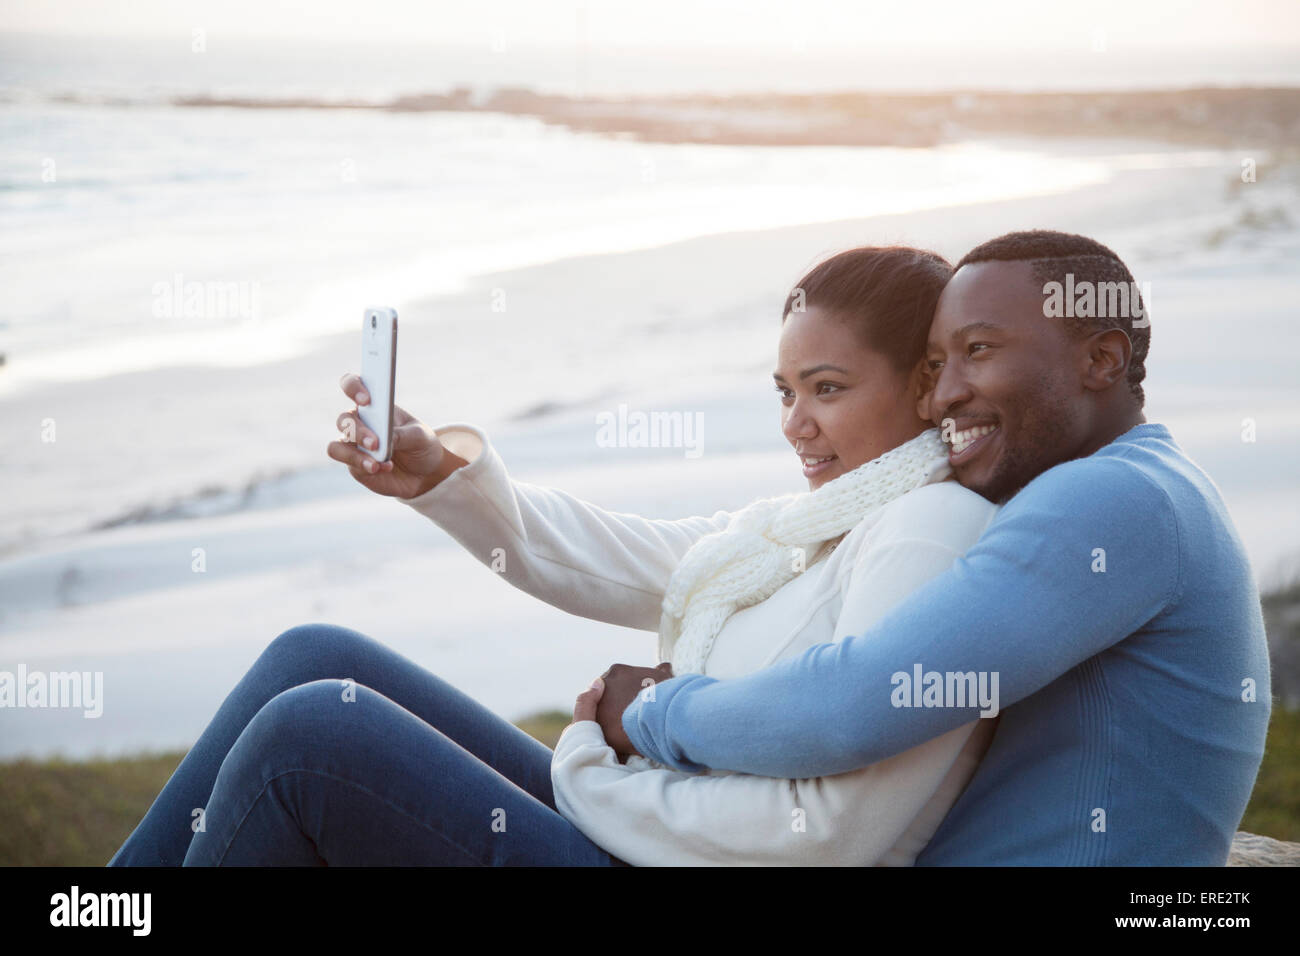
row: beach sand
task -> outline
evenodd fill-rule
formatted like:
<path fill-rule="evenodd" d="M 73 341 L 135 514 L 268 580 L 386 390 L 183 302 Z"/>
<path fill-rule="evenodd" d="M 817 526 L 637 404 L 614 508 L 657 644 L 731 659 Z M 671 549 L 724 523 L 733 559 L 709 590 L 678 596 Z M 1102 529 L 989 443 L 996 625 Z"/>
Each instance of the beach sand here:
<path fill-rule="evenodd" d="M 775 230 L 715 235 L 636 252 L 571 259 L 480 279 L 463 293 L 431 299 L 402 311 L 398 403 L 433 425 L 465 420 L 486 428 L 515 479 L 556 487 L 611 510 L 671 518 L 737 508 L 758 497 L 807 489 L 795 456 L 779 432 L 779 405 L 771 383 L 782 299 L 809 265 L 854 245 L 904 243 L 930 247 L 955 259 L 977 242 L 1010 229 L 1042 227 L 1087 233 L 1110 244 L 1155 291 L 1146 408 L 1219 483 L 1264 584 L 1282 577 L 1300 532 L 1296 493 L 1300 390 L 1293 372 L 1296 225 L 1243 224 L 1233 165 L 1149 169 L 1137 164 L 1111 182 L 1070 193 Z M 55 420 L 59 440 L 36 450 L 23 441 L 14 468 L 41 469 L 40 489 L 4 507 L 13 533 L 0 569 L 0 670 L 103 672 L 103 714 L 89 719 L 76 710 L 12 709 L 0 715 L 0 755 L 103 755 L 191 745 L 231 687 L 276 633 L 316 620 L 350 626 L 380 639 L 511 720 L 544 708 L 570 708 L 574 697 L 612 662 L 655 663 L 655 635 L 571 616 L 512 589 L 431 523 L 400 504 L 368 493 L 324 453 L 344 403 L 336 382 L 357 365 L 355 336 L 325 336 L 308 355 L 246 367 L 166 369 L 24 393 L 7 400 L 7 425 Z M 691 458 L 680 448 L 610 448 L 597 445 L 595 414 L 631 409 L 703 414 L 703 455 Z M 530 361 L 541 341 L 566 358 L 562 367 Z M 535 408 L 520 414 L 518 395 L 536 395 Z M 1241 440 L 1245 419 L 1255 421 L 1256 441 Z M 203 549 L 206 571 L 192 570 L 195 548 Z"/>

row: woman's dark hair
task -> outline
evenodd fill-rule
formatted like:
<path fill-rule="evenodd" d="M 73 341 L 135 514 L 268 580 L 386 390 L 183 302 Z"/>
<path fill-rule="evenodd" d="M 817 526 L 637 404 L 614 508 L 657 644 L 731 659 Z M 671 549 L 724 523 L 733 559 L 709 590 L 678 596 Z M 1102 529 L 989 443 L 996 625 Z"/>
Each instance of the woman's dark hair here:
<path fill-rule="evenodd" d="M 851 325 L 865 346 L 885 355 L 900 372 L 910 371 L 925 353 L 928 333 L 940 293 L 954 272 L 952 264 L 934 252 L 902 246 L 854 248 L 835 255 L 810 270 L 787 295 L 782 315 L 782 324 L 791 312 L 816 307 Z"/>

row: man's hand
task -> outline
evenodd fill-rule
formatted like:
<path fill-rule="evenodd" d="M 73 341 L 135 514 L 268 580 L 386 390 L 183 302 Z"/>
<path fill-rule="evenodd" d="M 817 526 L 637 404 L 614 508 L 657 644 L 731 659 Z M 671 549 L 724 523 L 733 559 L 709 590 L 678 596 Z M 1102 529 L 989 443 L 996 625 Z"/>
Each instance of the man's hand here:
<path fill-rule="evenodd" d="M 674 677 L 670 663 L 665 662 L 653 668 L 621 664 L 613 664 L 600 678 L 603 683 L 603 691 L 596 700 L 595 716 L 585 719 L 595 719 L 600 725 L 606 741 L 621 758 L 638 753 L 622 727 L 621 717 L 627 706 L 642 692 L 653 693 L 653 684 Z"/>

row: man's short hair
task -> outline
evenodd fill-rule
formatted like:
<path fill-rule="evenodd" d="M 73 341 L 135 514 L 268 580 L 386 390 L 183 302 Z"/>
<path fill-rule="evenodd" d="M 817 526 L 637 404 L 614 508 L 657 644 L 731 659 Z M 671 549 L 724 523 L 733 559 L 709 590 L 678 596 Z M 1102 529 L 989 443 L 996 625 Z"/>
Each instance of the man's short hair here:
<path fill-rule="evenodd" d="M 1150 336 L 1149 317 L 1131 272 L 1111 249 L 1092 239 L 1079 235 L 1046 230 L 1031 230 L 1008 233 L 978 245 L 956 263 L 956 270 L 968 264 L 992 261 L 1025 261 L 1031 264 L 1036 281 L 1066 283 L 1066 274 L 1072 274 L 1074 288 L 1082 288 L 1082 283 L 1091 283 L 1094 290 L 1102 290 L 1103 284 L 1124 283 L 1132 294 L 1128 308 L 1120 310 L 1094 308 L 1092 316 L 1077 316 L 1069 308 L 1062 317 L 1068 335 L 1077 338 L 1110 328 L 1119 328 L 1128 335 L 1132 348 L 1126 383 L 1140 408 L 1144 403 L 1145 359 L 1148 353 Z M 1134 328 L 1134 317 L 1143 321 Z"/>

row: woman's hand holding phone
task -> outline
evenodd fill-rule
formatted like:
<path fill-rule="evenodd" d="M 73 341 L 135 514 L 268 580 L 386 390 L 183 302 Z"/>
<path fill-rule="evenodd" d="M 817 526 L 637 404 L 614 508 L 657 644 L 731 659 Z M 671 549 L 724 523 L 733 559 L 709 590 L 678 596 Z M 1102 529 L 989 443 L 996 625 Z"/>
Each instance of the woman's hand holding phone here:
<path fill-rule="evenodd" d="M 326 447 L 329 457 L 345 464 L 358 482 L 375 493 L 393 497 L 412 498 L 434 487 L 456 467 L 467 463 L 445 449 L 431 428 L 398 406 L 394 406 L 393 438 L 389 461 L 377 462 L 358 447 L 358 441 L 373 449 L 377 447 L 379 437 L 362 423 L 355 408 L 340 415 L 336 423 L 346 440 L 335 440 Z M 348 373 L 340 381 L 344 394 L 359 406 L 371 401 L 359 375 Z"/>

